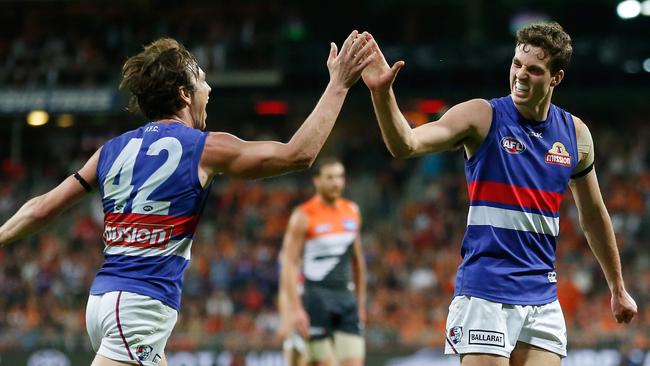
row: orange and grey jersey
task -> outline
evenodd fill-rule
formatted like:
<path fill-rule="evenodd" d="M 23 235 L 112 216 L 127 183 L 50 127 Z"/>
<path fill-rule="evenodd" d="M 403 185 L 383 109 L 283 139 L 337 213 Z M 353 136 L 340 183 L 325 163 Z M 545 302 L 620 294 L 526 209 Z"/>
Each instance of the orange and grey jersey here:
<path fill-rule="evenodd" d="M 308 224 L 303 253 L 303 272 L 305 280 L 305 288 L 316 287 L 345 291 L 352 291 L 354 287 L 352 276 L 352 266 L 351 259 L 353 251 L 353 244 L 359 232 L 360 218 L 358 207 L 351 201 L 340 198 L 335 201 L 334 205 L 325 204 L 319 196 L 315 196 L 308 201 L 299 206 L 299 210 L 307 217 Z"/>

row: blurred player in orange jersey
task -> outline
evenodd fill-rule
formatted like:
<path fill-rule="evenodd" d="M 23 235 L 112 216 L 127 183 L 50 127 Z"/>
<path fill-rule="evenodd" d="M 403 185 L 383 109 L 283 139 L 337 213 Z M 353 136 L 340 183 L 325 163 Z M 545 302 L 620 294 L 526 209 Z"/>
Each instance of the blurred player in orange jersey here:
<path fill-rule="evenodd" d="M 280 317 L 280 325 L 277 331 L 277 337 L 283 341 L 283 357 L 285 366 L 306 366 L 305 353 L 306 347 L 304 338 L 296 331 L 293 325 L 293 318 L 290 311 L 287 287 L 286 281 L 281 280 L 278 297 L 278 305 Z M 299 273 L 297 292 L 302 295 L 304 291 L 304 277 Z M 334 355 L 330 352 L 329 356 L 325 365 L 330 366 L 336 365 Z"/>
<path fill-rule="evenodd" d="M 362 332 L 366 318 L 366 268 L 363 256 L 360 234 L 361 220 L 358 206 L 353 202 L 341 197 L 345 182 L 345 169 L 341 162 L 332 158 L 324 158 L 317 163 L 313 180 L 316 190 L 314 197 L 297 207 L 292 214 L 284 239 L 281 258 L 281 294 L 286 291 L 287 311 L 291 325 L 306 341 L 304 357 L 307 365 L 329 366 L 332 353 L 341 366 L 358 366 L 363 364 L 365 356 L 365 343 Z M 304 277 L 304 293 L 301 300 L 297 290 L 301 257 Z"/>

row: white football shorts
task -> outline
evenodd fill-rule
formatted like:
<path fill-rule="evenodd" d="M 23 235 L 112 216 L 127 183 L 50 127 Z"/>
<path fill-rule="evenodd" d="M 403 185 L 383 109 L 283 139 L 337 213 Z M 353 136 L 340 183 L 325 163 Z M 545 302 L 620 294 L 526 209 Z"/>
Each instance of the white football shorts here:
<path fill-rule="evenodd" d="M 535 306 L 531 305 L 507 305 L 469 296 L 456 296 L 450 304 L 446 327 L 445 354 L 463 354 L 472 353 L 493 354 L 509 358 L 518 341 L 526 343 L 557 354 L 566 358 L 567 335 L 565 322 L 560 305 L 557 300 L 547 304 Z"/>
<path fill-rule="evenodd" d="M 164 356 L 164 349 L 167 341 L 177 320 L 177 311 L 159 301 L 146 296 L 128 292 L 109 292 L 99 296 L 90 295 L 86 310 L 86 325 L 93 349 L 98 354 L 113 360 L 148 366 L 158 366 Z"/>

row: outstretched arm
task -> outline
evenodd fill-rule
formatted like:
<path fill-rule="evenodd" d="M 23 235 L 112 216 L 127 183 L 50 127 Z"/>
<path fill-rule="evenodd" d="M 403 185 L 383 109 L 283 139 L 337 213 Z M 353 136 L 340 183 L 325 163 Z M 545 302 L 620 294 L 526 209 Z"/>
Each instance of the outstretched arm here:
<path fill-rule="evenodd" d="M 575 202 L 578 209 L 580 223 L 589 244 L 603 271 L 612 295 L 611 305 L 613 314 L 618 322 L 629 323 L 637 312 L 637 306 L 634 300 L 626 291 L 622 274 L 620 258 L 610 217 L 603 201 L 595 170 L 591 170 L 587 175 L 571 180 L 570 185 Z M 588 129 L 582 128 L 581 133 L 589 133 Z"/>
<path fill-rule="evenodd" d="M 370 90 L 374 109 L 386 146 L 394 157 L 405 158 L 421 155 L 427 153 L 435 153 L 453 149 L 464 144 L 470 153 L 478 146 L 488 132 L 492 116 L 492 111 L 490 106 L 486 101 L 477 99 L 468 101 L 454 106 L 437 121 L 426 124 L 414 129 L 410 126 L 398 106 L 392 85 L 399 71 L 404 65 L 404 61 L 398 61 L 390 68 L 377 44 L 372 45 L 375 53 L 370 64 L 362 73 L 363 80 Z M 368 39 L 373 39 L 369 34 Z"/>
<path fill-rule="evenodd" d="M 295 133 L 288 143 L 268 141 L 245 141 L 226 133 L 210 133 L 206 141 L 200 167 L 210 176 L 222 173 L 244 178 L 259 178 L 281 174 L 310 167 L 330 133 L 341 109 L 349 88 L 359 79 L 362 71 L 371 61 L 373 42 L 353 31 L 346 40 L 338 54 L 336 45 L 332 43 L 327 65 L 330 73 L 330 81 L 314 110 Z"/>
<path fill-rule="evenodd" d="M 0 246 L 19 240 L 41 229 L 67 208 L 77 203 L 87 192 L 77 179 L 71 175 L 55 188 L 44 194 L 31 199 L 26 203 L 4 224 L 0 228 Z M 96 170 L 100 149 L 92 156 L 78 173 L 90 186 L 96 186 Z"/>
<path fill-rule="evenodd" d="M 305 338 L 309 338 L 309 317 L 305 311 L 298 293 L 298 277 L 300 273 L 299 263 L 306 235 L 308 223 L 307 217 L 299 209 L 295 209 L 291 216 L 283 241 L 281 253 L 280 296 L 286 296 L 281 300 L 286 301 L 283 313 L 288 315 L 292 319 L 288 322 Z"/>

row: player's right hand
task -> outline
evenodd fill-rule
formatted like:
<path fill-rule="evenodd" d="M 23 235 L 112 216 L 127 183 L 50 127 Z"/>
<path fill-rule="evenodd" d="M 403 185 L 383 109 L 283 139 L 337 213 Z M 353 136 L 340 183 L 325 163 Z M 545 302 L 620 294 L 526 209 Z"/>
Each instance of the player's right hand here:
<path fill-rule="evenodd" d="M 635 301 L 629 294 L 627 291 L 623 290 L 622 292 L 616 294 L 612 294 L 611 305 L 612 311 L 618 323 L 629 323 L 638 312 L 637 305 Z"/>
<path fill-rule="evenodd" d="M 375 41 L 373 45 L 373 53 L 372 62 L 363 70 L 362 75 L 363 81 L 372 92 L 387 92 L 391 87 L 400 69 L 405 65 L 405 61 L 397 61 L 391 68 L 388 64 L 383 54 Z M 374 41 L 373 36 L 369 33 L 365 33 L 366 38 L 370 43 L 370 40 Z"/>
<path fill-rule="evenodd" d="M 281 317 L 280 325 L 279 326 L 276 332 L 276 335 L 278 339 L 282 341 L 288 337 L 293 329 L 291 322 L 283 317 Z"/>
<path fill-rule="evenodd" d="M 332 42 L 327 64 L 329 70 L 331 83 L 335 83 L 347 90 L 358 81 L 364 68 L 371 63 L 374 54 L 372 51 L 374 44 L 374 40 L 368 40 L 366 36 L 367 32 L 360 34 L 355 30 L 348 37 L 344 42 L 339 53 L 336 44 Z"/>

